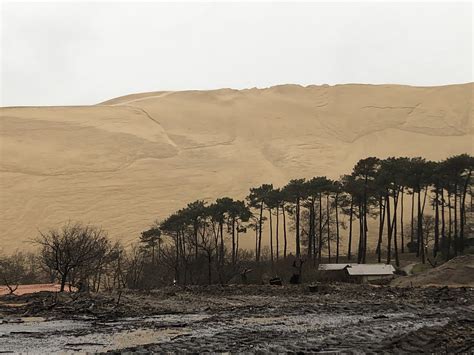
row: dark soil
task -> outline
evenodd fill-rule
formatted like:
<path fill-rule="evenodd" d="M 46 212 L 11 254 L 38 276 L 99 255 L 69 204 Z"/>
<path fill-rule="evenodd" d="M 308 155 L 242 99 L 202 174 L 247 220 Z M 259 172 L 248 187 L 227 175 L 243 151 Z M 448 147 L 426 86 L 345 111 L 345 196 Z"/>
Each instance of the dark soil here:
<path fill-rule="evenodd" d="M 473 337 L 474 319 L 474 290 L 469 288 L 396 288 L 385 286 L 342 284 L 318 284 L 311 288 L 306 285 L 280 286 L 216 286 L 172 287 L 155 291 L 143 292 L 124 291 L 119 298 L 119 294 L 79 295 L 65 295 L 43 294 L 0 297 L 0 317 L 8 318 L 26 315 L 68 320 L 87 316 L 93 324 L 92 328 L 80 332 L 106 333 L 142 329 L 159 332 L 164 329 L 177 330 L 176 335 L 152 339 L 144 345 L 125 345 L 111 348 L 104 345 L 104 350 L 138 352 L 322 352 L 350 353 L 365 352 L 445 353 L 474 351 Z M 155 320 L 144 322 L 143 317 L 150 315 L 175 315 L 172 321 L 165 321 L 159 316 Z M 87 344 L 75 344 L 83 350 L 88 350 Z M 48 337 L 48 332 L 34 335 Z M 70 330 L 71 337 L 79 335 Z M 28 336 L 23 334 L 23 340 L 27 341 Z M 120 321 L 127 318 L 126 324 Z"/>

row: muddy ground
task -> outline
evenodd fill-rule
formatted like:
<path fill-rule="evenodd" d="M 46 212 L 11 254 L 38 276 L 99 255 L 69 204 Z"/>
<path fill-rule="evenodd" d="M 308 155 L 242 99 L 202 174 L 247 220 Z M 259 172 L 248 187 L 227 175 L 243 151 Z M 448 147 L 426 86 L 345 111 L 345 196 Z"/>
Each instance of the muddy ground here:
<path fill-rule="evenodd" d="M 116 351 L 199 352 L 207 351 L 224 352 L 340 352 L 345 353 L 370 352 L 407 352 L 473 353 L 474 349 L 474 290 L 470 288 L 396 288 L 385 286 L 338 284 L 327 285 L 321 284 L 311 292 L 307 285 L 289 286 L 245 286 L 177 287 L 147 292 L 125 292 L 121 294 L 79 295 L 60 295 L 49 293 L 18 296 L 4 296 L 0 298 L 0 350 L 4 352 L 112 352 Z"/>

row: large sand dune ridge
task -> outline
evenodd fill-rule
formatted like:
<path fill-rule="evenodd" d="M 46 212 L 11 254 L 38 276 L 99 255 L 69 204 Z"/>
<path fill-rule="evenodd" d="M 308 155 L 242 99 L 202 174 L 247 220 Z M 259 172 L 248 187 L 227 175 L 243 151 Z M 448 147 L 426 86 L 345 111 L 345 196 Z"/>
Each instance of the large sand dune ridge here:
<path fill-rule="evenodd" d="M 40 230 L 59 225 L 70 219 L 101 225 L 113 237 L 129 243 L 154 221 L 196 199 L 211 199 L 226 195 L 243 199 L 250 187 L 265 183 L 281 186 L 291 178 L 324 175 L 334 178 L 349 172 L 358 159 L 369 156 L 423 156 L 429 159 L 442 159 L 454 154 L 473 153 L 473 119 L 474 83 L 436 87 L 415 87 L 395 85 L 277 86 L 266 89 L 160 92 L 129 95 L 91 106 L 61 107 L 14 107 L 1 109 L 0 126 L 0 251 L 9 252 L 16 248 L 30 248 L 28 241 Z"/>

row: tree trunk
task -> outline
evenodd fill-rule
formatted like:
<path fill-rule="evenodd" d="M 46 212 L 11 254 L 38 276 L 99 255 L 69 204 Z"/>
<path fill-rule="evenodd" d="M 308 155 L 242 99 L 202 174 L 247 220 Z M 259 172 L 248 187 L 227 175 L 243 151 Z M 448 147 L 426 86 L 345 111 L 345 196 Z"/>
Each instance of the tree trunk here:
<path fill-rule="evenodd" d="M 381 253 L 382 243 L 383 233 L 385 218 L 385 205 L 383 202 L 383 197 L 381 194 L 379 197 L 379 236 L 376 251 L 378 255 L 378 262 L 381 263 L 381 257 L 382 251 Z"/>
<path fill-rule="evenodd" d="M 448 189 L 448 232 L 447 249 L 448 253 L 447 254 L 447 258 L 449 261 L 450 257 L 451 250 L 452 236 L 452 214 L 451 195 Z"/>
<path fill-rule="evenodd" d="M 410 239 L 412 246 L 414 242 L 414 210 L 415 192 L 416 191 L 412 190 L 412 194 L 411 209 L 411 234 Z"/>
<path fill-rule="evenodd" d="M 367 244 L 368 230 L 367 218 L 368 210 L 368 200 L 367 191 L 368 179 L 368 175 L 365 175 L 364 192 L 364 232 L 363 253 L 363 262 L 365 265 L 366 261 Z"/>
<path fill-rule="evenodd" d="M 423 265 L 424 263 L 425 265 L 425 255 L 424 246 L 423 227 L 422 220 L 423 216 L 421 208 L 421 199 L 420 194 L 421 192 L 419 188 L 418 191 L 418 237 L 419 249 L 421 256 Z"/>
<path fill-rule="evenodd" d="M 286 222 L 286 218 L 285 207 L 283 203 L 282 207 L 283 217 L 283 225 L 284 243 L 284 258 L 286 261 L 287 255 L 287 233 Z"/>
<path fill-rule="evenodd" d="M 309 226 L 308 231 L 309 229 L 308 238 L 308 246 L 307 250 L 308 258 L 312 258 L 313 250 L 313 227 L 314 211 L 314 207 L 313 198 L 310 199 L 309 212 Z"/>
<path fill-rule="evenodd" d="M 232 264 L 235 265 L 236 261 L 236 247 L 235 230 L 235 217 L 233 217 L 232 220 Z"/>
<path fill-rule="evenodd" d="M 220 222 L 220 262 L 222 266 L 224 263 L 224 257 L 225 259 L 224 251 L 224 247 L 223 230 L 223 222 Z"/>
<path fill-rule="evenodd" d="M 177 231 L 176 234 L 176 241 L 175 245 L 176 251 L 175 270 L 175 280 L 179 285 L 179 281 L 180 261 L 180 244 L 179 231 Z"/>
<path fill-rule="evenodd" d="M 353 217 L 353 196 L 351 195 L 350 213 L 349 226 L 349 232 L 348 251 L 348 260 L 351 260 L 351 255 L 352 239 L 352 235 Z"/>
<path fill-rule="evenodd" d="M 446 238 L 445 218 L 445 207 L 444 192 L 444 188 L 440 188 L 441 194 L 441 245 L 443 249 L 445 256 L 447 255 L 446 246 L 447 243 Z"/>
<path fill-rule="evenodd" d="M 279 257 L 279 205 L 277 205 L 276 208 L 276 259 L 278 263 Z"/>
<path fill-rule="evenodd" d="M 300 200 L 299 195 L 296 200 L 296 224 L 295 228 L 296 238 L 296 256 L 299 258 L 301 256 L 300 247 Z"/>
<path fill-rule="evenodd" d="M 394 214 L 392 226 L 394 233 L 393 232 L 394 249 L 396 266 L 398 267 L 400 266 L 399 259 L 398 249 L 397 232 L 397 219 L 398 199 L 398 193 L 395 189 L 393 192 L 394 194 L 394 198 L 393 196 L 394 202 Z"/>
<path fill-rule="evenodd" d="M 274 265 L 273 246 L 273 235 L 272 216 L 272 211 L 273 210 L 269 209 L 269 220 L 270 230 L 269 234 L 270 242 L 270 257 L 272 268 L 273 271 Z"/>
<path fill-rule="evenodd" d="M 363 254 L 363 262 L 365 265 L 366 261 L 367 248 L 368 230 L 368 224 L 367 220 L 368 212 L 368 205 L 366 202 L 364 205 L 364 235 Z"/>
<path fill-rule="evenodd" d="M 322 255 L 322 247 L 323 243 L 322 241 L 323 235 L 323 231 L 322 212 L 322 194 L 320 193 L 318 194 L 319 206 L 319 226 L 318 224 L 319 230 L 318 250 L 318 262 L 321 263 Z"/>
<path fill-rule="evenodd" d="M 68 275 L 68 272 L 64 272 L 61 276 L 60 291 L 58 292 L 64 292 L 65 287 Z"/>
<path fill-rule="evenodd" d="M 239 256 L 239 240 L 240 238 L 239 233 L 239 229 L 237 226 L 236 235 L 236 247 L 235 258 L 237 262 L 239 259 L 238 254 Z"/>
<path fill-rule="evenodd" d="M 259 261 L 258 256 L 258 231 L 259 229 L 257 223 L 255 226 L 255 259 L 257 263 Z"/>
<path fill-rule="evenodd" d="M 386 200 L 385 207 L 386 205 L 386 210 L 387 216 L 386 214 L 387 224 L 387 264 L 391 264 L 391 253 L 392 231 L 391 222 L 390 203 L 390 199 L 388 190 L 387 189 L 385 200 Z"/>
<path fill-rule="evenodd" d="M 262 232 L 263 225 L 263 211 L 264 203 L 262 200 L 260 208 L 259 225 L 259 233 L 258 242 L 257 255 L 256 259 L 258 263 L 260 261 L 261 251 Z"/>
<path fill-rule="evenodd" d="M 457 184 L 455 184 L 454 189 L 454 237 L 454 255 L 457 256 L 458 254 L 459 245 L 458 236 L 458 216 L 457 212 L 458 208 L 457 202 L 458 198 L 458 188 Z"/>
<path fill-rule="evenodd" d="M 405 249 L 404 230 L 404 187 L 402 187 L 401 192 L 401 202 L 400 221 L 400 225 L 401 243 L 401 253 L 403 254 Z"/>
<path fill-rule="evenodd" d="M 363 203 L 359 201 L 359 207 L 358 205 L 359 213 L 359 234 L 358 253 L 358 264 L 362 263 L 363 245 L 364 232 L 363 221 Z"/>
<path fill-rule="evenodd" d="M 435 241 L 434 239 L 433 255 L 436 259 L 437 254 L 439 250 L 439 187 L 435 185 L 435 202 L 434 200 L 435 206 L 435 210 L 434 235 Z"/>
<path fill-rule="evenodd" d="M 340 244 L 339 227 L 338 208 L 338 195 L 336 192 L 335 199 L 335 210 L 336 228 L 336 263 L 339 263 L 339 248 Z"/>
<path fill-rule="evenodd" d="M 461 221 L 460 228 L 460 249 L 461 253 L 465 252 L 464 251 L 464 231 L 466 220 L 465 205 L 467 192 L 472 172 L 470 169 L 464 185 L 462 192 L 460 211 L 460 217 Z"/>
<path fill-rule="evenodd" d="M 329 193 L 327 196 L 326 206 L 327 214 L 327 234 L 328 242 L 327 240 L 328 246 L 327 244 L 328 250 L 328 262 L 331 263 L 331 253 L 330 226 L 330 202 Z"/>
<path fill-rule="evenodd" d="M 198 230 L 199 228 L 197 224 L 197 221 L 195 221 L 194 224 L 194 233 L 195 251 L 195 258 L 197 261 L 198 257 Z"/>

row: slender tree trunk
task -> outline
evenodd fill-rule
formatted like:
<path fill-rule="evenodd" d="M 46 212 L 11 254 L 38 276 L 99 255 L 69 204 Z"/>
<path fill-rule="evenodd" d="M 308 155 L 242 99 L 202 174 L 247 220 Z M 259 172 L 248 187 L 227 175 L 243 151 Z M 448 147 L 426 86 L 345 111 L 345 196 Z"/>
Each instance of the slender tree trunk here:
<path fill-rule="evenodd" d="M 255 226 L 255 259 L 257 263 L 259 261 L 258 256 L 258 233 L 259 229 L 257 223 Z"/>
<path fill-rule="evenodd" d="M 436 259 L 437 254 L 439 250 L 439 187 L 435 185 L 435 202 L 434 200 L 435 205 L 435 209 L 434 236 L 435 240 L 434 241 L 433 255 Z"/>
<path fill-rule="evenodd" d="M 450 258 L 451 249 L 452 239 L 452 214 L 451 195 L 449 191 L 447 196 L 448 198 L 448 232 L 447 251 L 448 251 L 447 256 L 448 261 Z"/>
<path fill-rule="evenodd" d="M 313 201 L 311 197 L 310 201 L 309 210 L 309 226 L 308 231 L 309 229 L 308 236 L 308 246 L 307 250 L 308 258 L 312 258 L 313 244 L 312 245 L 313 239 L 313 212 L 314 214 Z"/>
<path fill-rule="evenodd" d="M 364 216 L 363 207 L 363 202 L 359 202 L 359 229 L 359 235 L 358 254 L 358 264 L 362 263 L 363 251 L 364 228 L 364 223 L 363 214 Z"/>
<path fill-rule="evenodd" d="M 282 205 L 283 219 L 283 225 L 284 243 L 284 258 L 286 261 L 287 255 L 287 236 L 286 219 L 285 207 L 286 206 Z"/>
<path fill-rule="evenodd" d="M 398 193 L 395 189 L 394 192 L 394 198 L 393 196 L 394 202 L 394 214 L 392 227 L 394 232 L 393 234 L 394 248 L 396 266 L 398 267 L 400 266 L 399 259 L 398 247 L 397 234 L 397 220 L 398 200 Z"/>
<path fill-rule="evenodd" d="M 441 196 L 441 246 L 442 246 L 445 257 L 447 255 L 446 246 L 447 240 L 446 242 L 446 237 L 445 218 L 445 205 L 444 192 L 444 188 L 440 188 Z"/>
<path fill-rule="evenodd" d="M 272 267 L 272 271 L 274 267 L 273 242 L 273 235 L 272 216 L 272 211 L 273 210 L 269 209 L 269 217 L 270 231 L 269 235 L 270 239 L 270 259 Z"/>
<path fill-rule="evenodd" d="M 414 242 L 414 212 L 415 208 L 414 206 L 415 196 L 415 192 L 416 191 L 412 190 L 411 213 L 411 232 L 410 241 L 412 246 Z"/>
<path fill-rule="evenodd" d="M 259 232 L 257 256 L 257 262 L 259 262 L 260 261 L 261 251 L 262 231 L 263 227 L 263 211 L 264 203 L 262 200 L 260 208 L 259 225 Z"/>
<path fill-rule="evenodd" d="M 159 261 L 161 257 L 160 258 L 161 252 L 161 239 L 162 238 L 158 239 L 158 245 L 157 260 Z"/>
<path fill-rule="evenodd" d="M 367 220 L 368 212 L 368 208 L 369 208 L 367 203 L 365 203 L 364 206 L 364 235 L 363 254 L 363 262 L 365 265 L 366 261 L 367 248 L 368 232 L 368 224 Z"/>
<path fill-rule="evenodd" d="M 330 225 L 330 204 L 329 193 L 327 196 L 326 206 L 327 212 L 327 227 L 328 249 L 328 262 L 331 263 L 331 252 Z"/>
<path fill-rule="evenodd" d="M 463 254 L 465 245 L 464 240 L 464 231 L 466 220 L 465 205 L 467 192 L 472 172 L 472 170 L 469 170 L 469 172 L 464 184 L 461 197 L 460 216 L 460 248 L 461 254 L 462 252 Z"/>
<path fill-rule="evenodd" d="M 179 280 L 180 258 L 180 244 L 179 231 L 177 231 L 176 234 L 175 241 L 176 239 L 175 246 L 176 251 L 175 270 L 175 279 L 177 284 L 179 284 Z"/>
<path fill-rule="evenodd" d="M 339 227 L 338 208 L 338 195 L 336 192 L 335 199 L 335 210 L 336 228 L 336 263 L 339 263 L 339 248 L 340 244 Z"/>
<path fill-rule="evenodd" d="M 354 202 L 353 200 L 353 196 L 351 195 L 350 213 L 349 224 L 349 232 L 348 251 L 348 260 L 351 260 L 351 256 L 352 240 L 353 214 L 353 206 Z"/>
<path fill-rule="evenodd" d="M 220 222 L 220 250 L 221 258 L 220 262 L 222 266 L 224 263 L 224 257 L 225 259 L 224 251 L 224 247 L 223 230 L 223 222 Z"/>
<path fill-rule="evenodd" d="M 390 205 L 390 198 L 388 190 L 387 189 L 385 200 L 386 200 L 385 207 L 386 205 L 387 233 L 387 264 L 391 264 L 391 254 L 392 234 L 391 220 Z"/>
<path fill-rule="evenodd" d="M 420 245 L 419 226 L 419 221 L 418 221 L 420 213 L 420 191 L 418 191 L 417 196 L 418 209 L 417 214 L 417 224 L 416 228 L 417 232 L 416 247 L 416 257 L 420 257 Z"/>
<path fill-rule="evenodd" d="M 400 222 L 401 243 L 401 253 L 403 254 L 405 251 L 404 229 L 404 187 L 402 187 L 401 194 L 401 201 Z"/>
<path fill-rule="evenodd" d="M 235 265 L 236 261 L 236 247 L 235 230 L 235 217 L 233 217 L 232 220 L 232 264 Z"/>
<path fill-rule="evenodd" d="M 235 257 L 236 261 L 240 260 L 238 259 L 239 251 L 239 241 L 240 237 L 239 233 L 239 229 L 237 226 L 236 233 L 236 246 Z"/>
<path fill-rule="evenodd" d="M 423 225 L 422 223 L 423 215 L 421 207 L 421 199 L 420 195 L 421 191 L 419 187 L 418 190 L 418 237 L 419 249 L 421 256 L 423 265 L 425 262 L 425 256 L 423 230 Z"/>
<path fill-rule="evenodd" d="M 184 237 L 184 232 L 182 232 L 181 235 L 181 246 L 182 248 L 181 253 L 183 269 L 184 281 L 184 285 L 186 285 L 188 281 L 187 276 L 188 271 L 188 267 L 186 257 L 186 245 Z"/>
<path fill-rule="evenodd" d="M 458 207 L 457 203 L 458 199 L 458 188 L 457 184 L 455 184 L 454 189 L 454 237 L 454 255 L 457 256 L 458 254 L 459 249 L 458 230 L 458 215 L 457 213 Z"/>
<path fill-rule="evenodd" d="M 319 217 L 318 215 L 319 222 L 319 226 L 318 254 L 318 262 L 321 263 L 322 257 L 322 253 L 323 239 L 322 241 L 323 235 L 323 229 L 322 210 L 322 194 L 320 193 L 318 194 L 319 206 Z"/>
<path fill-rule="evenodd" d="M 383 233 L 385 218 L 385 205 L 383 202 L 383 197 L 381 194 L 379 197 L 379 235 L 378 242 L 376 250 L 378 255 L 378 262 L 381 263 L 381 254 Z"/>
<path fill-rule="evenodd" d="M 276 259 L 278 263 L 279 257 L 279 205 L 277 205 L 276 208 Z"/>
<path fill-rule="evenodd" d="M 312 226 L 312 240 L 313 252 L 312 250 L 313 261 L 314 265 L 316 262 L 316 258 L 318 247 L 317 248 L 316 227 L 316 209 L 315 202 L 316 204 L 316 199 L 314 196 L 312 199 L 312 209 L 313 213 Z"/>
<path fill-rule="evenodd" d="M 368 230 L 367 218 L 368 210 L 368 200 L 367 191 L 368 179 L 368 175 L 365 175 L 364 192 L 364 229 L 363 227 L 364 231 L 363 252 L 363 262 L 365 265 L 366 261 L 367 244 Z"/>
<path fill-rule="evenodd" d="M 299 195 L 296 200 L 296 224 L 295 229 L 296 237 L 295 235 L 296 243 L 296 256 L 299 258 L 301 256 L 300 245 L 300 200 Z"/>
<path fill-rule="evenodd" d="M 197 221 L 195 221 L 194 224 L 194 234 L 195 252 L 195 260 L 199 259 L 198 258 L 198 231 L 199 227 L 197 225 Z"/>

